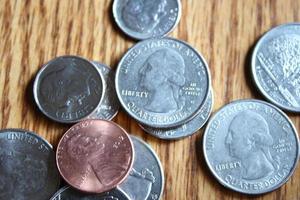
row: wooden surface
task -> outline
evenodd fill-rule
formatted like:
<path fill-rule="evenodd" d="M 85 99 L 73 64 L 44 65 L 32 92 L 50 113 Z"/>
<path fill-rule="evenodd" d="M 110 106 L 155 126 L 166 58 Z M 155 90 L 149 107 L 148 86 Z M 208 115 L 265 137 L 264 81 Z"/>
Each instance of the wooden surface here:
<path fill-rule="evenodd" d="M 111 12 L 111 1 L 103 0 L 0 0 L 0 127 L 5 128 L 21 128 L 35 131 L 47 139 L 55 146 L 62 135 L 69 126 L 53 122 L 44 117 L 36 108 L 32 96 L 32 81 L 41 65 L 56 56 L 68 54 L 80 55 L 88 59 L 100 61 L 115 68 L 120 58 L 135 42 L 124 36 L 115 25 Z M 201 52 L 208 62 L 211 70 L 215 97 L 214 112 L 229 101 L 245 98 L 262 98 L 258 93 L 252 83 L 249 70 L 250 66 L 251 50 L 257 39 L 266 31 L 272 27 L 282 23 L 300 21 L 300 0 L 182 0 L 182 20 L 170 36 L 185 40 Z M 142 137 L 156 150 L 162 162 L 165 172 L 166 180 L 163 200 L 228 199 L 284 199 L 293 200 L 300 199 L 300 171 L 299 167 L 289 181 L 279 189 L 269 194 L 253 197 L 242 195 L 223 188 L 212 176 L 205 163 L 203 156 L 201 143 L 203 130 L 188 138 L 177 141 L 163 141 L 152 137 L 144 133 L 133 119 L 121 111 L 114 120 L 129 132 Z M 300 121 L 299 116 L 289 114 L 299 131 Z"/>

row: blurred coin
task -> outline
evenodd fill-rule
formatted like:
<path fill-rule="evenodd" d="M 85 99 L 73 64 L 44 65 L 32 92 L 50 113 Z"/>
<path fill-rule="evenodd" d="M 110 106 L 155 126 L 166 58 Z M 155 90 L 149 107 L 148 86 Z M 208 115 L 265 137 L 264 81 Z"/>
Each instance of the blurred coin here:
<path fill-rule="evenodd" d="M 135 155 L 133 167 L 130 174 L 127 178 L 119 187 L 129 196 L 131 200 L 151 200 L 155 199 L 157 200 L 161 198 L 163 192 L 164 184 L 164 175 L 162 166 L 158 157 L 152 148 L 145 142 L 139 138 L 131 135 L 131 139 L 132 139 L 135 151 Z"/>
<path fill-rule="evenodd" d="M 98 62 L 93 61 L 93 62 L 98 68 L 102 74 L 105 82 L 106 82 L 106 86 L 104 94 L 103 100 L 94 113 L 89 116 L 89 118 L 94 119 L 99 119 L 110 120 L 115 117 L 118 112 L 120 106 L 117 95 L 115 89 L 115 81 L 114 83 L 115 76 L 114 71 L 108 67 Z"/>
<path fill-rule="evenodd" d="M 7 129 L 5 130 L 0 130 L 0 199 L 7 200 L 48 200 L 56 191 L 59 186 L 60 178 L 58 171 L 55 164 L 55 155 L 50 144 L 35 133 L 24 130 L 14 129 Z"/>
<path fill-rule="evenodd" d="M 286 24 L 273 28 L 262 37 L 256 45 L 252 57 L 252 72 L 256 85 L 264 96 L 271 102 L 283 109 L 293 112 L 300 112 L 300 39 L 300 23 L 293 23 L 291 24 Z"/>
<path fill-rule="evenodd" d="M 131 37 L 135 39 L 141 40 L 146 39 L 153 37 L 158 37 L 165 36 L 175 28 L 179 21 L 181 16 L 181 4 L 180 0 L 120 0 L 114 0 L 113 7 L 113 13 L 115 20 L 117 24 L 124 33 Z"/>
<path fill-rule="evenodd" d="M 200 113 L 191 120 L 184 124 L 180 126 L 172 128 L 155 128 L 139 124 L 142 129 L 148 133 L 152 135 L 161 139 L 170 139 L 168 140 L 178 139 L 190 136 L 195 133 L 205 125 L 211 114 L 213 105 L 213 94 L 211 89 L 208 98 L 201 109 Z"/>
<path fill-rule="evenodd" d="M 116 73 L 116 91 L 121 104 L 130 115 L 141 123 L 148 126 L 162 128 L 166 128 L 178 126 L 190 120 L 199 113 L 201 108 L 208 97 L 210 86 L 210 75 L 208 67 L 205 61 L 199 53 L 193 48 L 184 42 L 170 38 L 157 38 L 142 41 L 131 48 L 123 57 L 118 66 Z"/>
<path fill-rule="evenodd" d="M 102 99 L 104 91 L 104 83 L 101 75 L 94 64 L 82 58 L 75 56 L 62 56 L 54 59 L 47 63 L 37 74 L 34 84 L 34 98 L 40 110 L 48 117 L 58 122 L 65 123 L 73 123 L 84 119 L 96 110 Z"/>
<path fill-rule="evenodd" d="M 111 190 L 125 180 L 129 173 L 133 164 L 134 154 L 133 146 L 127 133 L 123 129 L 113 122 L 101 120 L 85 120 L 71 127 L 63 136 L 58 145 L 57 152 L 57 164 L 61 175 L 69 185 L 84 192 L 95 193 L 101 193 Z"/>
<path fill-rule="evenodd" d="M 204 155 L 209 168 L 218 181 L 224 186 L 241 193 L 252 194 L 260 194 L 269 192 L 278 188 L 288 180 L 295 170 L 299 156 L 299 144 L 297 131 L 292 123 L 286 115 L 276 107 L 268 103 L 257 100 L 249 99 L 236 101 L 229 104 L 220 109 L 211 119 L 206 128 L 203 141 Z"/>
<path fill-rule="evenodd" d="M 131 200 L 123 191 L 118 188 L 116 188 L 108 192 L 106 192 L 99 194 L 89 194 L 78 191 L 68 186 L 66 186 L 59 190 L 50 200 Z"/>

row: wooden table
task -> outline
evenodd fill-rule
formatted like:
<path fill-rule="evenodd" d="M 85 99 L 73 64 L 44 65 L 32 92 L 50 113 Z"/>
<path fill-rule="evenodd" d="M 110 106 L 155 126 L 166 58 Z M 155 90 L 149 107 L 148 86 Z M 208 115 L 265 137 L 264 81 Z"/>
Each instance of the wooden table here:
<path fill-rule="evenodd" d="M 0 128 L 21 128 L 35 131 L 52 143 L 55 147 L 63 133 L 67 130 L 69 126 L 56 123 L 44 117 L 35 106 L 32 96 L 32 82 L 39 68 L 46 62 L 56 56 L 68 54 L 79 55 L 91 60 L 101 61 L 115 69 L 122 56 L 135 42 L 126 37 L 116 26 L 113 20 L 111 9 L 112 1 L 103 0 L 0 0 L 0 95 Z M 282 23 L 300 21 L 300 0 L 182 0 L 182 10 L 183 14 L 180 22 L 176 29 L 172 32 L 171 36 L 188 42 L 202 53 L 208 62 L 211 70 L 215 97 L 214 111 L 233 100 L 247 98 L 255 98 L 262 99 L 252 83 L 250 73 L 250 63 L 252 47 L 261 35 L 272 27 Z M 213 178 L 204 161 L 201 142 L 203 129 L 191 137 L 176 141 L 163 141 L 150 136 L 143 132 L 135 121 L 121 110 L 114 121 L 124 127 L 128 132 L 141 137 L 151 144 L 160 157 L 165 171 L 166 181 L 163 199 L 167 200 L 226 199 L 256 199 L 251 197 L 233 192 L 224 188 Z M 258 199 L 284 199 L 293 200 L 300 199 L 300 171 L 299 166 L 295 173 L 289 181 L 279 189 L 271 193 L 256 197 Z M 299 115 L 289 114 L 299 131 L 300 123 Z"/>

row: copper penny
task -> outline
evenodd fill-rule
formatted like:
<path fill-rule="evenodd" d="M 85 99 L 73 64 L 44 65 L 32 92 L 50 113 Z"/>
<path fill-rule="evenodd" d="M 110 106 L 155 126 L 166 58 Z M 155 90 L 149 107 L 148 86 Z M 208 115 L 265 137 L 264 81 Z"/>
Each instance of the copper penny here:
<path fill-rule="evenodd" d="M 87 120 L 78 123 L 70 128 L 63 136 L 59 142 L 56 154 L 57 165 L 60 173 L 64 180 L 73 187 L 84 192 L 95 193 L 100 193 L 108 191 L 114 188 L 125 180 L 131 170 L 134 158 L 134 150 L 131 140 L 125 130 L 113 122 L 102 120 Z"/>

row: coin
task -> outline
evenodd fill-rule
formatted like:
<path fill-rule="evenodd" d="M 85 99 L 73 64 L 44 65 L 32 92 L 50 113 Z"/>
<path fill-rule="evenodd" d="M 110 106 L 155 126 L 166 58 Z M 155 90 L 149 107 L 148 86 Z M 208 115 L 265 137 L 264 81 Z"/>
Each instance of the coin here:
<path fill-rule="evenodd" d="M 276 107 L 266 102 L 252 99 L 235 101 L 229 104 L 220 109 L 211 119 L 206 128 L 203 141 L 204 155 L 209 168 L 218 181 L 226 187 L 241 193 L 252 194 L 260 194 L 272 191 L 278 188 L 286 182 L 292 175 L 296 167 L 299 156 L 299 143 L 297 131 L 292 123 L 286 115 Z"/>
<path fill-rule="evenodd" d="M 128 196 L 121 190 L 118 188 L 116 188 L 108 192 L 106 192 L 99 194 L 91 194 L 83 193 L 72 188 L 68 186 L 62 188 L 49 200 L 130 200 Z"/>
<path fill-rule="evenodd" d="M 256 45 L 252 57 L 252 73 L 256 84 L 261 93 L 271 102 L 281 108 L 293 112 L 300 112 L 300 66 L 299 68 L 300 60 L 300 23 L 293 23 L 291 24 L 286 24 L 273 28 L 262 37 Z"/>
<path fill-rule="evenodd" d="M 32 132 L 18 129 L 7 129 L 5 130 L 0 130 L 0 199 L 19 200 L 48 200 L 56 191 L 60 183 L 60 177 L 57 169 L 55 165 L 55 155 L 50 144 L 39 136 Z"/>
<path fill-rule="evenodd" d="M 119 187 L 129 196 L 131 200 L 157 200 L 161 198 L 163 192 L 164 184 L 164 175 L 162 167 L 160 161 L 158 157 L 152 148 L 145 142 L 139 138 L 131 135 L 131 139 L 132 139 L 135 151 L 135 155 L 133 167 L 128 177 Z"/>
<path fill-rule="evenodd" d="M 161 139 L 165 139 L 172 140 L 190 136 L 195 133 L 205 125 L 211 114 L 213 105 L 213 93 L 210 89 L 209 97 L 208 98 L 201 109 L 200 113 L 191 120 L 184 124 L 180 126 L 172 128 L 154 128 L 152 127 L 139 124 L 142 129 L 148 133 L 152 135 Z"/>
<path fill-rule="evenodd" d="M 85 120 L 71 127 L 63 136 L 59 142 L 56 155 L 57 166 L 61 175 L 68 184 L 77 189 L 84 192 L 95 193 L 101 193 L 111 190 L 125 180 L 131 169 L 134 157 L 134 152 L 132 143 L 127 133 L 119 126 L 111 121 L 97 120 Z"/>
<path fill-rule="evenodd" d="M 117 95 L 115 90 L 114 81 L 115 75 L 113 70 L 103 64 L 94 61 L 93 63 L 96 65 L 102 74 L 105 82 L 106 82 L 106 86 L 104 94 L 103 100 L 94 113 L 89 116 L 89 118 L 94 119 L 99 119 L 110 120 L 115 117 L 118 112 L 120 106 Z"/>
<path fill-rule="evenodd" d="M 118 66 L 116 73 L 116 89 L 119 100 L 124 109 L 134 118 L 142 124 L 153 127 L 163 128 L 179 126 L 188 121 L 198 114 L 208 95 L 210 87 L 210 73 L 206 62 L 198 52 L 186 43 L 173 38 L 157 38 L 142 41 L 131 48 L 123 57 Z"/>
<path fill-rule="evenodd" d="M 153 37 L 161 37 L 166 35 L 174 29 L 178 23 L 180 19 L 181 15 L 181 4 L 180 0 L 150 0 L 152 1 L 144 0 L 114 0 L 113 7 L 113 15 L 116 22 L 119 27 L 124 33 L 133 38 L 139 40 L 147 39 Z"/>
<path fill-rule="evenodd" d="M 39 108 L 46 116 L 55 121 L 63 123 L 73 123 L 84 119 L 96 110 L 102 99 L 104 91 L 104 84 L 102 76 L 95 66 L 90 62 L 82 58 L 75 56 L 62 56 L 54 59 L 47 63 L 37 74 L 34 84 L 34 98 Z"/>

